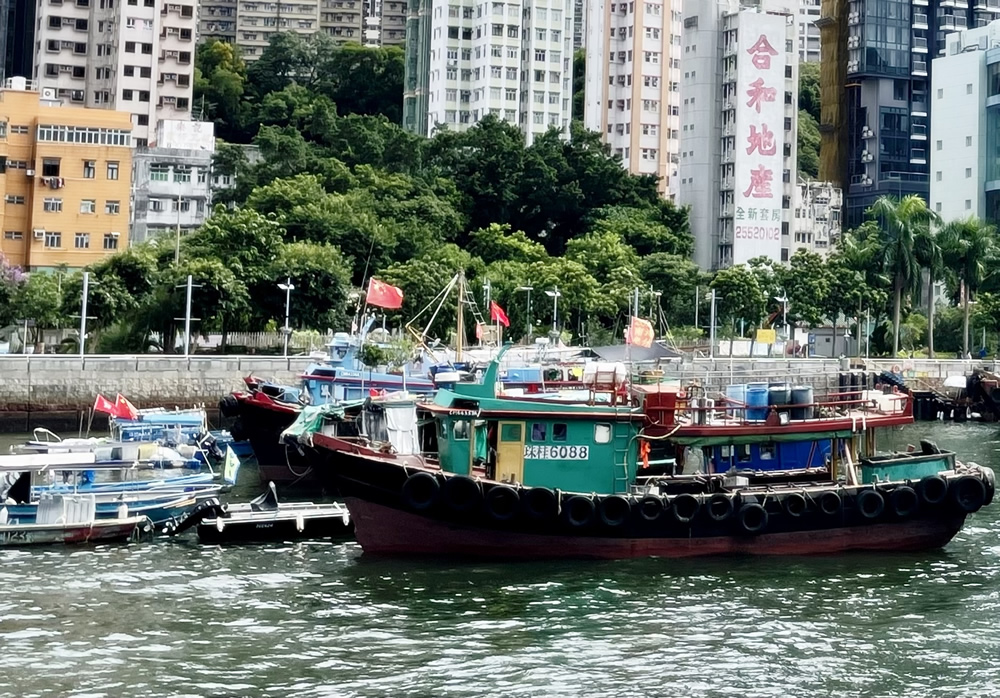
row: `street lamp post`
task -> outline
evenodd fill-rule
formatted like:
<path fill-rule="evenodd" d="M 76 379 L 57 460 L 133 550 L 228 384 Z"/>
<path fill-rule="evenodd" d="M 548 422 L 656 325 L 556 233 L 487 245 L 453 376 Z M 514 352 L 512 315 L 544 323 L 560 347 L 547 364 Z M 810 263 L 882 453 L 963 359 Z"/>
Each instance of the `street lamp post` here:
<path fill-rule="evenodd" d="M 174 261 L 175 265 L 179 264 L 181 231 L 181 215 L 182 199 L 179 195 L 177 198 L 177 209 L 176 230 L 175 253 L 175 257 Z"/>
<path fill-rule="evenodd" d="M 790 339 L 789 334 L 789 327 L 787 319 L 787 308 L 788 298 L 784 294 L 781 296 L 775 296 L 774 299 L 782 304 L 784 332 L 784 337 L 787 342 Z"/>
<path fill-rule="evenodd" d="M 531 310 L 531 292 L 534 288 L 531 286 L 520 286 L 515 289 L 519 292 L 526 292 L 526 343 L 530 343 L 532 335 Z"/>
<path fill-rule="evenodd" d="M 79 341 L 80 357 L 83 360 L 85 353 L 85 346 L 87 315 L 87 311 L 89 288 L 89 281 L 90 273 L 85 271 L 83 274 L 82 299 L 81 318 Z"/>
<path fill-rule="evenodd" d="M 289 324 L 290 316 L 290 293 L 295 288 L 291 281 L 289 276 L 284 284 L 279 283 L 278 288 L 286 292 L 285 321 L 283 330 L 284 338 L 284 349 L 283 354 L 287 359 L 288 353 L 288 349 L 289 337 L 291 332 Z"/>
<path fill-rule="evenodd" d="M 558 335 L 558 300 L 561 294 L 556 286 L 553 290 L 546 290 L 545 292 L 549 297 L 553 298 L 553 322 L 552 329 L 553 335 Z"/>

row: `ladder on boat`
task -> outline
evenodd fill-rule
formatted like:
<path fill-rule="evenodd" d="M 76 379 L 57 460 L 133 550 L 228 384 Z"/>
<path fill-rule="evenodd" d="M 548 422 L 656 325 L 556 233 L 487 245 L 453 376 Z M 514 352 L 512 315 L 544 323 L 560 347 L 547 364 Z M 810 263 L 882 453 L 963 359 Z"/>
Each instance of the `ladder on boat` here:
<path fill-rule="evenodd" d="M 475 300 L 474 294 L 468 285 L 464 285 L 464 297 L 462 301 L 471 311 L 477 325 L 487 325 L 485 320 L 479 309 L 478 305 Z"/>
<path fill-rule="evenodd" d="M 631 440 L 631 432 L 628 422 L 615 421 L 612 426 L 613 461 L 613 491 L 617 494 L 623 494 L 629 492 L 629 479 L 628 457 Z"/>

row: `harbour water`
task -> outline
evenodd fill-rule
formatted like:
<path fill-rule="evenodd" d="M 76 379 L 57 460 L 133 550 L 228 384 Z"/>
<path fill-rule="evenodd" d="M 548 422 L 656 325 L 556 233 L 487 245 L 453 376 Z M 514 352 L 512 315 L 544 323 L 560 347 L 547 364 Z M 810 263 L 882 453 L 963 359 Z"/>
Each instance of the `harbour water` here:
<path fill-rule="evenodd" d="M 0 640 L 4 657 L 0 693 L 5 696 L 640 696 L 990 696 L 1000 694 L 1000 503 L 971 517 L 962 533 L 944 550 L 921 554 L 859 555 L 813 558 L 659 560 L 498 564 L 369 559 L 353 544 L 312 543 L 230 548 L 198 545 L 195 536 L 143 545 L 1 552 Z M 926 434 L 964 459 L 1000 468 L 1000 427 L 994 425 L 926 423 L 906 427 L 897 434 L 899 447 Z"/>

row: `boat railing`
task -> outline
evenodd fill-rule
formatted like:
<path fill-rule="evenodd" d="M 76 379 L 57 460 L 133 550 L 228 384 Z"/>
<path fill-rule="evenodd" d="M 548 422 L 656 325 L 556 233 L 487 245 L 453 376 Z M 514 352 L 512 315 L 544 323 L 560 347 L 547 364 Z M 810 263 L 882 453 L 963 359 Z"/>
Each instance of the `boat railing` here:
<path fill-rule="evenodd" d="M 690 415 L 694 423 L 708 425 L 718 422 L 717 417 L 721 412 L 725 417 L 724 424 L 731 425 L 735 424 L 760 425 L 772 412 L 789 414 L 789 421 L 819 421 L 833 417 L 905 415 L 910 396 L 906 393 L 878 393 L 874 396 L 866 396 L 865 392 L 874 391 L 848 390 L 830 393 L 809 403 L 756 405 L 727 396 L 721 396 L 706 404 L 699 402 L 691 404 L 690 400 L 677 402 L 677 413 Z M 747 418 L 747 412 L 764 413 L 764 418 L 753 419 Z M 808 414 L 812 416 L 791 417 L 793 413 L 801 415 Z"/>

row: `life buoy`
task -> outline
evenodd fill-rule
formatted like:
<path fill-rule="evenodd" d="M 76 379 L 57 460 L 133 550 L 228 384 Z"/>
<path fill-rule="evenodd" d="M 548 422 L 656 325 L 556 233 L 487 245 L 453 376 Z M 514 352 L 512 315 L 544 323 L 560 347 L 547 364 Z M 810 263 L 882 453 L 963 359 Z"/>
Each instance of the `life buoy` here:
<path fill-rule="evenodd" d="M 842 506 L 842 501 L 840 496 L 837 492 L 831 491 L 826 491 L 819 498 L 819 507 L 822 513 L 828 516 L 834 516 L 840 513 Z"/>
<path fill-rule="evenodd" d="M 755 535 L 764 531 L 767 527 L 769 518 L 768 513 L 763 506 L 757 503 L 749 503 L 743 505 L 740 509 L 737 516 L 740 528 L 744 532 L 748 534 Z"/>
<path fill-rule="evenodd" d="M 528 490 L 522 494 L 521 499 L 522 507 L 529 518 L 536 520 L 545 520 L 554 517 L 558 511 L 558 500 L 555 493 L 550 489 L 546 488 L 536 487 Z"/>
<path fill-rule="evenodd" d="M 870 520 L 878 518 L 883 513 L 885 506 L 885 501 L 882 495 L 878 491 L 869 489 L 861 492 L 857 495 L 856 505 L 863 518 Z"/>
<path fill-rule="evenodd" d="M 639 501 L 638 506 L 639 515 L 646 521 L 651 522 L 655 521 L 660 517 L 664 510 L 664 506 L 662 498 L 654 495 L 646 495 Z"/>
<path fill-rule="evenodd" d="M 906 486 L 901 486 L 894 489 L 889 497 L 889 503 L 892 513 L 898 518 L 907 518 L 916 512 L 919 507 L 919 497 L 913 488 Z"/>
<path fill-rule="evenodd" d="M 930 506 L 937 506 L 944 502 L 947 496 L 948 488 L 948 483 L 944 478 L 938 475 L 929 475 L 921 479 L 917 486 L 917 491 L 923 503 Z"/>
<path fill-rule="evenodd" d="M 897 364 L 898 365 L 893 365 L 891 371 L 893 374 L 900 375 L 902 374 L 902 370 L 900 366 Z"/>
<path fill-rule="evenodd" d="M 598 513 L 601 520 L 607 527 L 616 528 L 621 526 L 626 523 L 631 512 L 631 502 L 623 496 L 613 495 L 601 499 L 598 508 Z"/>
<path fill-rule="evenodd" d="M 428 472 L 418 472 L 410 476 L 403 485 L 401 493 L 403 501 L 408 507 L 416 511 L 424 511 L 430 509 L 437 501 L 440 490 L 440 486 L 436 478 Z"/>
<path fill-rule="evenodd" d="M 470 513 L 480 508 L 483 501 L 482 490 L 479 482 L 466 476 L 454 476 L 447 479 L 442 488 L 442 499 L 451 510 L 460 514 Z"/>
<path fill-rule="evenodd" d="M 671 504 L 674 517 L 679 523 L 688 524 L 692 522 L 699 512 L 701 505 L 699 501 L 694 495 L 684 493 L 679 495 L 674 498 Z"/>
<path fill-rule="evenodd" d="M 973 513 L 981 508 L 986 500 L 986 487 L 981 479 L 967 474 L 959 479 L 950 487 L 952 500 L 960 511 L 967 514 Z"/>
<path fill-rule="evenodd" d="M 514 518 L 517 514 L 519 506 L 519 497 L 518 493 L 514 488 L 504 485 L 496 485 L 489 490 L 485 497 L 485 506 L 487 511 L 492 518 L 497 521 L 508 521 Z"/>
<path fill-rule="evenodd" d="M 639 447 L 639 453 L 642 465 L 641 469 L 649 469 L 649 458 L 651 447 L 649 442 L 645 440 L 641 440 Z"/>
<path fill-rule="evenodd" d="M 569 498 L 565 503 L 563 509 L 566 522 L 572 527 L 577 528 L 586 526 L 592 522 L 595 512 L 595 506 L 593 500 L 587 496 L 576 495 Z"/>
<path fill-rule="evenodd" d="M 801 516 L 807 511 L 807 499 L 801 494 L 796 492 L 788 495 L 783 499 L 782 503 L 785 513 L 792 517 L 796 518 Z"/>
<path fill-rule="evenodd" d="M 722 522 L 726 520 L 732 515 L 734 508 L 732 498 L 724 494 L 719 493 L 711 496 L 706 505 L 706 511 L 708 515 L 713 521 Z"/>

